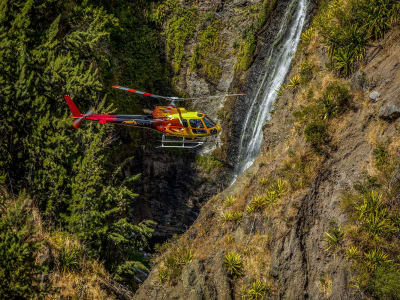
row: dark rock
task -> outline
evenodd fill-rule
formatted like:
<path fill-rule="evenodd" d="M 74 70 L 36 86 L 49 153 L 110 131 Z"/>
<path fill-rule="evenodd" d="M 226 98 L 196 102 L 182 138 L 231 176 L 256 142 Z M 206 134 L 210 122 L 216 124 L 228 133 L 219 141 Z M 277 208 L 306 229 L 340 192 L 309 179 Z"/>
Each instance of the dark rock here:
<path fill-rule="evenodd" d="M 381 108 L 378 114 L 378 116 L 382 119 L 390 121 L 392 121 L 400 117 L 400 107 L 397 105 L 392 103 L 388 103 L 381 107 Z"/>

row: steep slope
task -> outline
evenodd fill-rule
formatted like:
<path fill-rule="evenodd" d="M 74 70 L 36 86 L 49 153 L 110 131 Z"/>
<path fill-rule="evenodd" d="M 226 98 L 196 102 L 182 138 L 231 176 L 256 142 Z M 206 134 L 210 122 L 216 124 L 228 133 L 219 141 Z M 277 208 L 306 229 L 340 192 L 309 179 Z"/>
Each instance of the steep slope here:
<path fill-rule="evenodd" d="M 327 49 L 323 46 L 320 36 L 308 32 L 303 35 L 303 43 L 287 81 L 287 87 L 279 92 L 280 96 L 271 121 L 264 128 L 264 139 L 260 154 L 253 165 L 230 187 L 207 202 L 196 221 L 183 236 L 170 242 L 156 259 L 152 272 L 136 294 L 136 299 L 230 299 L 243 297 L 253 299 L 255 294 L 280 299 L 349 299 L 376 295 L 373 289 L 366 288 L 357 276 L 357 269 L 352 269 L 348 247 L 356 243 L 358 250 L 364 251 L 363 257 L 369 257 L 371 253 L 370 246 L 354 236 L 354 227 L 363 226 L 355 223 L 342 207 L 345 192 L 352 192 L 354 186 L 370 176 L 382 175 L 377 163 L 381 152 L 390 157 L 398 156 L 399 96 L 400 69 L 398 64 L 400 52 L 398 45 L 400 30 L 396 26 L 381 40 L 370 46 L 358 71 L 350 79 L 342 79 L 332 70 Z M 396 266 L 398 246 L 386 247 L 384 251 L 389 251 Z M 380 242 L 396 245 L 398 234 Z M 390 180 L 396 188 L 398 179 L 391 170 Z M 398 222 L 393 220 L 394 232 L 398 232 Z M 391 169 L 399 170 L 395 163 Z M 386 150 L 379 150 L 383 143 Z M 399 201 L 395 195 L 392 201 Z"/>

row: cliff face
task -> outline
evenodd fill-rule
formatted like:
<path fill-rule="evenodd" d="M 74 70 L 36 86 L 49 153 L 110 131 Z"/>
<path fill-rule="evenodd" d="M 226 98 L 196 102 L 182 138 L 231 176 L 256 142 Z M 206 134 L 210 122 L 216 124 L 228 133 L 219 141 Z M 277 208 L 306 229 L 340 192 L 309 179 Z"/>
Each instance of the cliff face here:
<path fill-rule="evenodd" d="M 135 189 L 139 195 L 135 212 L 136 221 L 151 219 L 158 223 L 153 241 L 161 242 L 175 234 L 184 232 L 197 218 L 201 205 L 209 198 L 225 188 L 229 182 L 234 162 L 231 155 L 227 155 L 229 149 L 235 144 L 231 136 L 232 129 L 236 130 L 241 123 L 231 117 L 232 109 L 236 101 L 236 97 L 223 97 L 207 99 L 206 96 L 247 91 L 242 85 L 255 71 L 254 66 L 263 62 L 256 63 L 250 68 L 254 56 L 267 45 L 257 45 L 257 34 L 265 35 L 265 30 L 278 18 L 288 1 L 283 1 L 277 5 L 275 1 L 254 0 L 250 1 L 165 1 L 158 5 L 155 13 L 163 29 L 162 36 L 167 60 L 171 62 L 175 87 L 180 93 L 193 97 L 206 97 L 186 104 L 189 109 L 203 112 L 219 123 L 223 129 L 222 136 L 210 138 L 202 149 L 181 151 L 155 148 L 160 137 L 150 132 L 141 132 L 141 139 L 145 141 L 157 140 L 150 146 L 146 144 L 134 155 L 136 159 L 124 169 L 127 174 L 141 173 L 141 182 Z"/>
<path fill-rule="evenodd" d="M 376 146 L 384 142 L 391 153 L 397 153 L 400 109 L 400 66 L 399 29 L 395 28 L 367 50 L 366 57 L 356 73 L 347 79 L 340 78 L 329 69 L 327 49 L 323 47 L 318 38 L 313 38 L 298 51 L 287 81 L 287 89 L 281 91 L 272 120 L 264 128 L 264 138 L 261 152 L 254 164 L 231 186 L 207 201 L 194 224 L 178 239 L 171 241 L 155 260 L 152 272 L 136 294 L 136 299 L 231 299 L 250 296 L 257 292 L 278 299 L 349 299 L 361 297 L 361 293 L 351 287 L 354 277 L 343 248 L 333 251 L 325 234 L 334 228 L 344 228 L 349 221 L 342 207 L 343 193 L 350 190 L 368 174 L 378 174 L 374 158 Z M 313 100 L 322 98 L 333 90 L 340 92 L 347 102 L 345 110 L 329 118 L 323 137 L 310 134 L 304 128 L 313 113 L 311 104 Z M 296 76 L 300 74 L 308 79 L 296 84 Z M 324 138 L 323 146 L 317 144 L 316 138 Z M 348 244 L 350 239 L 344 238 L 342 243 Z"/>

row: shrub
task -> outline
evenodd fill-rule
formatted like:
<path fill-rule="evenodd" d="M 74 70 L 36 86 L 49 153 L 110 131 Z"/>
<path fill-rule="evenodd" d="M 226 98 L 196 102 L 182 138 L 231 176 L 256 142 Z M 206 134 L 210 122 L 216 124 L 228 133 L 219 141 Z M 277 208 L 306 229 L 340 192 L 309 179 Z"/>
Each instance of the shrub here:
<path fill-rule="evenodd" d="M 346 254 L 347 259 L 352 260 L 354 260 L 358 258 L 360 254 L 360 253 L 357 247 L 356 246 L 352 246 L 347 249 Z"/>
<path fill-rule="evenodd" d="M 223 167 L 223 163 L 215 158 L 213 155 L 200 155 L 196 156 L 196 161 L 199 166 L 205 171 L 209 173 L 211 171 L 215 169 Z"/>
<path fill-rule="evenodd" d="M 379 299 L 400 299 L 400 271 L 398 267 L 392 264 L 393 265 L 386 265 L 377 267 L 377 268 L 373 274 L 373 276 L 369 283 L 369 288 L 372 294 Z"/>
<path fill-rule="evenodd" d="M 283 83 L 280 88 L 277 90 L 276 91 L 278 97 L 282 96 L 284 91 L 285 91 L 286 87 L 285 83 L 284 85 Z"/>
<path fill-rule="evenodd" d="M 323 148 L 323 146 L 327 144 L 329 140 L 326 123 L 325 123 L 321 121 L 313 121 L 307 126 L 306 127 L 304 131 L 306 139 L 306 140 L 312 147 L 312 148 L 318 152 L 322 152 Z"/>
<path fill-rule="evenodd" d="M 340 0 L 335 0 L 328 3 L 321 11 L 314 24 L 317 31 L 322 35 L 324 44 L 327 45 L 336 70 L 345 75 L 349 75 L 353 70 L 354 63 L 365 56 L 366 48 L 369 39 L 376 39 L 381 38 L 399 16 L 399 5 L 397 0 L 352 0 L 348 1 Z"/>
<path fill-rule="evenodd" d="M 232 277 L 238 277 L 242 275 L 243 273 L 243 266 L 241 256 L 237 253 L 233 251 L 231 251 L 225 255 L 224 264 L 226 268 L 228 275 Z"/>
<path fill-rule="evenodd" d="M 334 117 L 344 112 L 348 107 L 350 103 L 351 96 L 349 90 L 347 86 L 337 81 L 330 83 L 324 91 L 321 101 L 323 105 L 325 113 L 325 118 Z"/>

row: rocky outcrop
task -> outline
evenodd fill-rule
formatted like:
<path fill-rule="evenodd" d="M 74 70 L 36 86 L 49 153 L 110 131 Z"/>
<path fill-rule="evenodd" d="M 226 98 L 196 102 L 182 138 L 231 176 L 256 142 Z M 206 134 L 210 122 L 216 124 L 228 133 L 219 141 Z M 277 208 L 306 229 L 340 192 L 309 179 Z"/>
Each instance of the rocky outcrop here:
<path fill-rule="evenodd" d="M 378 115 L 379 117 L 385 120 L 391 121 L 395 120 L 400 117 L 400 109 L 399 105 L 392 103 L 386 103 L 385 105 L 380 108 Z"/>

